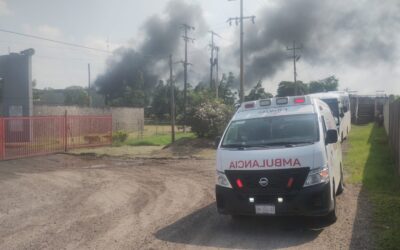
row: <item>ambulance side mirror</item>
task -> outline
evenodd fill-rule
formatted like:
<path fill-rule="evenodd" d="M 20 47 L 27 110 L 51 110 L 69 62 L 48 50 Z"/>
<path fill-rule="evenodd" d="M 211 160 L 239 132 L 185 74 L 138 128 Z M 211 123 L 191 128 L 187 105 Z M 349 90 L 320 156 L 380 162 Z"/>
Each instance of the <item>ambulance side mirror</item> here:
<path fill-rule="evenodd" d="M 218 148 L 221 138 L 221 136 L 217 136 L 215 139 L 214 144 L 215 148 Z"/>
<path fill-rule="evenodd" d="M 332 144 L 337 142 L 338 140 L 338 134 L 337 130 L 328 130 L 326 134 L 326 136 L 325 143 L 328 144 Z"/>

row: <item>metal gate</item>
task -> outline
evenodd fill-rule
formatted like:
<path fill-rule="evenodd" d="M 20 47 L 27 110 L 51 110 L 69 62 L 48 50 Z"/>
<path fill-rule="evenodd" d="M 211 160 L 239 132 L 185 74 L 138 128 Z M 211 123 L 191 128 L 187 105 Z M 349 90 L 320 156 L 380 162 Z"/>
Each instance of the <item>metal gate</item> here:
<path fill-rule="evenodd" d="M 10 117 L 0 118 L 0 160 L 22 158 L 32 156 L 63 152 L 74 148 L 111 145 L 112 141 L 112 116 L 65 116 L 27 117 Z"/>

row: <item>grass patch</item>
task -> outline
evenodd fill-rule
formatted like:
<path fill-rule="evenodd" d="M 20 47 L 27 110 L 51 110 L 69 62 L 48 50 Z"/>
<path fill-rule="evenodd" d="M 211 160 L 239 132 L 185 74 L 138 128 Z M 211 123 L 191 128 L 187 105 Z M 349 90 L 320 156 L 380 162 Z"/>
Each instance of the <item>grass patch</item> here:
<path fill-rule="evenodd" d="M 384 128 L 379 128 L 372 124 L 365 126 L 353 126 L 349 139 L 349 149 L 344 161 L 344 165 L 348 174 L 347 183 L 351 183 L 355 184 L 360 183 L 365 190 L 372 204 L 373 210 L 374 236 L 376 236 L 376 242 L 379 249 L 397 249 L 400 245 L 400 178 L 396 169 Z"/>
<path fill-rule="evenodd" d="M 171 135 L 169 134 L 165 134 L 161 135 L 153 135 L 142 139 L 130 138 L 123 144 L 125 144 L 131 146 L 163 146 L 167 145 L 171 143 Z M 179 132 L 181 133 L 176 133 L 175 139 L 177 140 L 183 138 L 189 138 L 193 139 L 197 137 L 192 133 L 185 133 Z"/>

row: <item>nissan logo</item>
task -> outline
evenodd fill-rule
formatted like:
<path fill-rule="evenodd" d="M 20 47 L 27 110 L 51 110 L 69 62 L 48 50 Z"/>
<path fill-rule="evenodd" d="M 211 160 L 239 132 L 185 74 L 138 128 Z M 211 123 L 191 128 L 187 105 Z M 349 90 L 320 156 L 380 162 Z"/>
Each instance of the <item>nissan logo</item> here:
<path fill-rule="evenodd" d="M 269 184 L 269 180 L 265 177 L 262 177 L 259 181 L 260 186 L 265 187 Z"/>

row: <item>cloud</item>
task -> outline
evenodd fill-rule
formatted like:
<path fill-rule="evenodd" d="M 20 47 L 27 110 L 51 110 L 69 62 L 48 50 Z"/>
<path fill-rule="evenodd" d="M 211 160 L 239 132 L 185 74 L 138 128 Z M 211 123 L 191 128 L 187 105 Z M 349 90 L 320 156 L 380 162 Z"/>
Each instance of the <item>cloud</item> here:
<path fill-rule="evenodd" d="M 400 19 L 398 14 L 400 10 L 400 4 L 396 0 L 382 1 L 375 0 L 363 1 L 352 0 L 343 1 L 328 0 L 324 1 L 304 0 L 280 0 L 260 11 L 255 25 L 246 23 L 245 27 L 246 77 L 247 83 L 251 84 L 260 79 L 270 78 L 288 65 L 290 54 L 286 50 L 286 46 L 291 46 L 294 41 L 303 45 L 302 53 L 302 61 L 311 65 L 331 67 L 346 65 L 359 68 L 368 67 L 379 62 L 388 66 L 397 64 L 399 57 L 399 38 L 398 31 L 400 27 Z M 238 57 L 238 51 L 235 49 L 235 56 Z"/>
<path fill-rule="evenodd" d="M 292 46 L 293 41 L 302 46 L 298 80 L 306 81 L 314 80 L 334 74 L 341 80 L 341 87 L 347 87 L 373 90 L 375 87 L 372 81 L 376 81 L 377 77 L 371 77 L 375 70 L 386 84 L 389 91 L 400 91 L 390 80 L 399 77 L 398 65 L 400 54 L 400 14 L 400 2 L 396 0 L 381 1 L 377 0 L 351 0 L 345 1 L 327 0 L 323 1 L 311 0 L 272 0 L 263 8 L 259 9 L 255 25 L 245 20 L 245 82 L 247 90 L 259 80 L 271 81 L 267 85 L 274 90 L 276 84 L 283 80 L 291 80 L 293 76 L 290 54 L 285 47 Z M 197 27 L 192 35 L 196 38 L 196 44 L 189 44 L 189 57 L 194 66 L 189 69 L 190 79 L 193 85 L 202 80 L 208 83 L 209 51 L 199 43 L 208 44 L 208 25 L 205 19 L 206 14 L 198 4 L 181 0 L 173 0 L 168 2 L 163 14 L 151 16 L 141 26 L 140 34 L 130 46 L 118 49 L 110 60 L 105 74 L 98 79 L 112 83 L 109 77 L 121 83 L 117 78 L 133 72 L 139 65 L 148 71 L 151 80 L 165 78 L 167 70 L 167 56 L 172 53 L 177 61 L 182 58 L 182 32 L 179 28 L 180 24 L 187 23 Z M 227 29 L 227 32 L 221 32 L 225 40 L 219 40 L 220 49 L 220 72 L 232 71 L 238 76 L 239 61 L 238 30 Z M 176 65 L 176 74 L 180 76 L 182 66 Z"/>
<path fill-rule="evenodd" d="M 46 24 L 39 25 L 37 26 L 33 26 L 29 24 L 24 24 L 23 26 L 22 24 L 23 31 L 28 34 L 36 35 L 51 39 L 61 40 L 65 37 L 64 36 L 63 32 L 58 28 L 57 27 Z"/>
<path fill-rule="evenodd" d="M 9 8 L 7 3 L 6 0 L 0 0 L 0 16 L 2 16 L 11 15 L 12 13 L 12 12 Z"/>
<path fill-rule="evenodd" d="M 62 38 L 63 34 L 62 34 L 61 30 L 55 27 L 45 24 L 46 25 L 41 25 L 36 28 L 37 34 L 38 34 L 47 38 L 57 39 Z"/>

